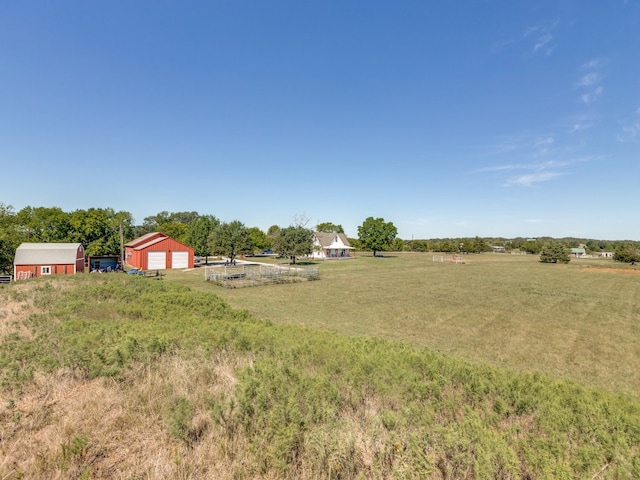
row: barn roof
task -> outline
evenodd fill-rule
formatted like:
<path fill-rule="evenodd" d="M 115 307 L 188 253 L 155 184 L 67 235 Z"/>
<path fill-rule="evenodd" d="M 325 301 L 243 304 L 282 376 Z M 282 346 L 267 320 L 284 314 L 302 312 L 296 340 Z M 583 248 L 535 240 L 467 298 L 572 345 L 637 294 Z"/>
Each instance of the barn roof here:
<path fill-rule="evenodd" d="M 124 245 L 127 247 L 138 248 L 142 246 L 148 246 L 147 244 L 156 240 L 163 240 L 169 237 L 165 234 L 160 232 L 150 232 L 129 242 Z"/>
<path fill-rule="evenodd" d="M 176 240 L 161 232 L 150 232 L 127 243 L 124 247 L 131 248 L 136 251 L 143 250 L 153 245 L 168 239 L 170 239 L 178 244 L 183 245 L 187 248 L 192 248 Z"/>
<path fill-rule="evenodd" d="M 83 249 L 82 244 L 78 243 L 22 243 L 16 250 L 14 261 L 14 265 L 62 264 L 74 264 L 78 257 L 78 249 Z"/>

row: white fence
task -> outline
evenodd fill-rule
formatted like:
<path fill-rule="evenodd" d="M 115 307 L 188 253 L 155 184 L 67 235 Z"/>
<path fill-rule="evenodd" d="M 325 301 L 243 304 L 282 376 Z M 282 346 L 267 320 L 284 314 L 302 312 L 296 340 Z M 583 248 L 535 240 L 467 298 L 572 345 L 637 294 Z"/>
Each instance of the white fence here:
<path fill-rule="evenodd" d="M 209 266 L 205 267 L 205 280 L 211 281 L 228 288 L 253 286 L 276 283 L 289 283 L 301 281 L 318 280 L 320 277 L 318 268 L 313 267 L 285 266 L 258 264 L 239 264 L 237 265 L 223 265 Z"/>

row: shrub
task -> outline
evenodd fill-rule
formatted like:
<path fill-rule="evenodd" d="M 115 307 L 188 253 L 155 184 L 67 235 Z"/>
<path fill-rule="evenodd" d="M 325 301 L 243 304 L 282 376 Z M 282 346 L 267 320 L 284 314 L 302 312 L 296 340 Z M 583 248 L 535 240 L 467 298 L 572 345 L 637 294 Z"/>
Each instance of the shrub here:
<path fill-rule="evenodd" d="M 568 249 L 561 243 L 556 241 L 552 241 L 544 246 L 540 254 L 540 262 L 545 263 L 569 263 L 570 257 Z"/>

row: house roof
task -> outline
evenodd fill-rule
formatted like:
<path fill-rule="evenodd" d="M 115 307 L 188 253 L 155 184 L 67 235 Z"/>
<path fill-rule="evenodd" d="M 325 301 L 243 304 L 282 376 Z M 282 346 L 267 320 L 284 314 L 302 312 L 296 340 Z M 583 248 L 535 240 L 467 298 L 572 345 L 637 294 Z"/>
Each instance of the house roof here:
<path fill-rule="evenodd" d="M 81 249 L 83 255 L 84 250 L 81 243 L 22 243 L 16 250 L 14 261 L 14 265 L 28 265 L 51 264 L 74 264 L 78 257 L 78 250 Z"/>
<path fill-rule="evenodd" d="M 334 244 L 341 244 L 336 248 L 343 248 L 350 249 L 352 248 L 345 234 L 341 233 L 329 232 L 331 233 L 323 232 L 314 232 L 315 237 L 322 248 L 328 248 Z"/>

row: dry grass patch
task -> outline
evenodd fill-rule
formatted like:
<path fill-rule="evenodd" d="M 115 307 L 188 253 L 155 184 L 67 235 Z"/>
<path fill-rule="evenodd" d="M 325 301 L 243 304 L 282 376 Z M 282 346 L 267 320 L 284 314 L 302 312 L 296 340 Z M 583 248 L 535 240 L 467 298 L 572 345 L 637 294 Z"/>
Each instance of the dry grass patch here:
<path fill-rule="evenodd" d="M 43 298 L 34 292 L 47 291 L 63 292 L 73 288 L 73 283 L 68 279 L 61 278 L 54 282 L 50 282 L 46 279 L 37 279 L 14 282 L 10 284 L 0 286 L 0 344 L 8 335 L 16 335 L 20 338 L 27 339 L 33 339 L 33 333 L 28 324 L 29 317 L 33 314 L 43 312 L 48 306 Z M 47 292 L 43 297 L 47 297 L 53 292 Z"/>
<path fill-rule="evenodd" d="M 22 338 L 31 338 L 31 333 L 25 324 L 25 320 L 33 313 L 38 310 L 34 305 L 32 296 L 28 294 L 35 284 L 31 282 L 23 284 L 15 284 L 8 286 L 3 286 L 0 290 L 0 343 L 7 335 L 17 335 Z"/>
<path fill-rule="evenodd" d="M 0 450 L 3 460 L 0 464 L 0 479 L 33 478 L 47 479 L 84 478 L 234 478 L 243 470 L 242 459 L 233 454 L 237 449 L 220 426 L 214 424 L 209 413 L 208 399 L 230 397 L 236 381 L 235 372 L 246 360 L 218 355 L 207 365 L 177 357 L 163 358 L 155 365 L 137 365 L 126 372 L 122 381 L 104 378 L 88 380 L 67 371 L 45 376 L 37 375 L 34 382 L 16 399 L 3 398 L 0 419 Z M 193 408 L 192 414 L 187 420 L 188 442 L 171 434 L 172 408 L 178 398 L 184 398 Z"/>

